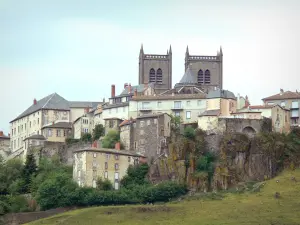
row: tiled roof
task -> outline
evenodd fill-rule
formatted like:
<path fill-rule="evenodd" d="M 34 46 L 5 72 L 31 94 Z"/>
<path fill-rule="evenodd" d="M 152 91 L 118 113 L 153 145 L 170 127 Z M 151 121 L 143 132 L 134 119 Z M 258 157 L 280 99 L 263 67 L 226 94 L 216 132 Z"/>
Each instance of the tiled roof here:
<path fill-rule="evenodd" d="M 273 100 L 277 100 L 294 99 L 300 99 L 300 93 L 296 92 L 287 91 L 285 92 L 276 94 L 262 99 L 264 101 Z"/>
<path fill-rule="evenodd" d="M 273 107 L 272 105 L 250 105 L 249 108 L 252 109 L 269 109 Z"/>
<path fill-rule="evenodd" d="M 42 127 L 45 128 L 70 128 L 71 130 L 72 126 L 72 123 L 68 122 L 60 122 L 46 126 Z"/>
<path fill-rule="evenodd" d="M 134 119 L 132 120 L 125 120 L 119 125 L 120 127 L 123 126 L 131 124 L 137 121 Z"/>
<path fill-rule="evenodd" d="M 226 90 L 216 89 L 218 90 L 213 90 L 208 92 L 207 97 L 208 99 L 217 98 L 233 99 L 236 99 L 235 95 L 231 92 L 227 90 Z"/>
<path fill-rule="evenodd" d="M 140 154 L 124 150 L 109 149 L 103 148 L 89 148 L 87 149 L 82 149 L 74 151 L 74 153 L 87 151 L 89 152 L 93 152 L 108 153 L 121 155 L 132 156 L 141 157 L 146 158 L 146 157 Z"/>
<path fill-rule="evenodd" d="M 140 85 L 131 86 L 131 95 L 135 93 L 134 92 L 136 89 L 138 93 L 142 93 L 146 88 L 147 86 L 144 84 L 138 84 Z M 124 89 L 119 96 L 115 96 L 118 97 L 129 95 L 129 86 L 125 87 Z M 154 83 L 150 83 L 149 82 L 148 87 L 154 87 Z"/>
<path fill-rule="evenodd" d="M 206 97 L 207 96 L 203 93 L 199 94 L 183 94 L 165 95 L 147 96 L 133 96 L 132 99 L 133 101 L 146 100 L 176 100 L 193 99 L 205 99 Z"/>
<path fill-rule="evenodd" d="M 95 108 L 100 104 L 104 104 L 104 102 L 98 102 L 82 101 L 69 101 L 69 104 L 70 108 L 90 108 L 94 109 Z"/>
<path fill-rule="evenodd" d="M 190 68 L 189 66 L 181 79 L 179 83 L 182 84 L 193 84 L 197 83 L 194 77 Z"/>
<path fill-rule="evenodd" d="M 207 110 L 198 116 L 201 116 L 199 117 L 204 116 L 219 116 L 220 114 L 220 110 Z"/>
<path fill-rule="evenodd" d="M 26 110 L 16 118 L 10 122 L 13 122 L 19 119 L 29 115 L 39 110 L 44 109 L 64 110 L 70 110 L 69 103 L 69 102 L 62 97 L 56 93 L 52 93 L 54 94 L 49 95 L 38 101 L 37 102 L 37 103 L 32 105 Z"/>
<path fill-rule="evenodd" d="M 103 109 L 117 108 L 120 107 L 129 106 L 129 102 L 121 102 L 123 103 L 108 104 L 103 107 Z"/>
<path fill-rule="evenodd" d="M 110 118 L 106 118 L 102 120 L 119 120 L 123 121 L 124 120 L 116 117 L 112 117 Z"/>
<path fill-rule="evenodd" d="M 35 134 L 36 135 L 33 135 L 24 139 L 25 140 L 29 139 L 42 140 L 46 140 L 46 139 L 43 135 L 39 135 Z"/>
<path fill-rule="evenodd" d="M 0 139 L 10 139 L 10 137 L 5 135 L 1 135 L 3 136 L 0 136 Z"/>

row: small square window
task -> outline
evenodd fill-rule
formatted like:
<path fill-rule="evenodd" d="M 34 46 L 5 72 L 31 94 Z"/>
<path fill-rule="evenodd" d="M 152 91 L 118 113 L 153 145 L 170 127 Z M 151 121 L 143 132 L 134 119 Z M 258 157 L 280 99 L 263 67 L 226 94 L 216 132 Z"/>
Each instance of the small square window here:
<path fill-rule="evenodd" d="M 115 170 L 118 170 L 119 168 L 119 167 L 118 163 L 115 163 Z"/>
<path fill-rule="evenodd" d="M 128 162 L 132 161 L 131 160 L 131 157 L 128 157 Z"/>
<path fill-rule="evenodd" d="M 191 111 L 186 111 L 186 119 L 191 119 Z"/>
<path fill-rule="evenodd" d="M 108 171 L 105 171 L 104 177 L 106 178 L 104 179 L 108 179 Z"/>
<path fill-rule="evenodd" d="M 108 162 L 105 162 L 105 169 L 108 169 Z"/>
<path fill-rule="evenodd" d="M 93 157 L 96 158 L 97 157 L 97 153 L 93 153 Z"/>
<path fill-rule="evenodd" d="M 117 153 L 115 156 L 115 160 L 118 160 L 119 159 L 119 155 Z"/>

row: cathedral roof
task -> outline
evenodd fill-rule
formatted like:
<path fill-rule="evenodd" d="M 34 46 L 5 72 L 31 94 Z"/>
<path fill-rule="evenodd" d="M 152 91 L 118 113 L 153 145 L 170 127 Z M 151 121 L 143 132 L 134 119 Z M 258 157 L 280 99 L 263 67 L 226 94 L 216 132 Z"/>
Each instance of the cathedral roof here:
<path fill-rule="evenodd" d="M 215 90 L 209 91 L 207 97 L 208 99 L 217 98 L 233 99 L 236 99 L 235 95 L 231 92 L 227 90 L 223 90 L 217 89 Z"/>
<path fill-rule="evenodd" d="M 196 82 L 193 75 L 191 70 L 190 67 L 188 67 L 185 73 L 181 79 L 179 83 L 182 84 L 195 84 Z"/>

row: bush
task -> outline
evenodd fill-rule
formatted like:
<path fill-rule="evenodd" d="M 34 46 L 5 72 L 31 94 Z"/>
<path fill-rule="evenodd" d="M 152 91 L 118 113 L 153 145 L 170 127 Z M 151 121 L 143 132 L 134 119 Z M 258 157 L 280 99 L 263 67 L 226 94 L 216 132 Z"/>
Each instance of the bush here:
<path fill-rule="evenodd" d="M 0 216 L 5 214 L 9 212 L 10 212 L 10 208 L 9 204 L 5 201 L 0 200 Z"/>
<path fill-rule="evenodd" d="M 107 179 L 103 180 L 100 178 L 97 180 L 97 189 L 106 191 L 111 190 L 113 190 L 113 186 L 111 182 Z"/>
<path fill-rule="evenodd" d="M 191 127 L 189 127 L 189 126 L 185 128 L 184 131 L 184 137 L 188 139 L 193 140 L 195 139 L 195 133 L 196 135 L 195 130 L 195 129 Z"/>
<path fill-rule="evenodd" d="M 124 176 L 120 182 L 122 187 L 129 188 L 136 185 L 140 185 L 149 184 L 148 180 L 146 178 L 147 173 L 148 175 L 149 168 L 148 164 L 144 163 L 142 164 L 136 165 L 134 166 L 130 165 L 127 170 L 127 175 Z"/>
<path fill-rule="evenodd" d="M 11 212 L 17 213 L 18 212 L 28 212 L 30 211 L 30 207 L 29 206 L 28 201 L 25 197 L 21 195 L 16 195 L 18 196 L 13 196 L 9 197 L 9 201 Z"/>
<path fill-rule="evenodd" d="M 89 133 L 83 133 L 81 137 L 81 141 L 86 142 L 91 142 L 92 140 L 92 135 Z"/>
<path fill-rule="evenodd" d="M 110 130 L 104 138 L 103 137 L 102 143 L 102 147 L 105 148 L 115 148 L 115 144 L 118 142 L 120 142 L 120 136 L 119 132 L 118 132 L 114 130 Z"/>

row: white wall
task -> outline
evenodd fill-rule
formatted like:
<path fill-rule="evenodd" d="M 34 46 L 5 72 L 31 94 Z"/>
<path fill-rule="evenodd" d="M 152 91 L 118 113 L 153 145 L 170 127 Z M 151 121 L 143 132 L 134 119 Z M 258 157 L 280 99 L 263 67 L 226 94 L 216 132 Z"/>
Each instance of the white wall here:
<path fill-rule="evenodd" d="M 147 113 L 166 113 L 175 115 L 175 110 L 172 110 L 174 107 L 174 102 L 176 101 L 180 101 L 182 110 L 176 110 L 176 111 L 180 113 L 181 118 L 182 118 L 184 123 L 191 122 L 197 122 L 199 113 L 203 113 L 206 109 L 206 99 L 186 99 L 182 100 L 182 99 L 177 100 L 171 99 L 173 100 L 154 100 L 149 100 L 130 101 L 129 108 L 129 117 L 131 117 L 136 118 L 139 114 L 142 115 L 147 112 L 142 110 L 144 108 L 148 108 L 152 110 Z M 187 112 L 191 112 L 191 117 L 189 120 L 187 117 Z M 144 102 L 149 102 L 149 105 L 148 103 L 146 107 Z"/>
<path fill-rule="evenodd" d="M 122 119 L 128 119 L 129 117 L 129 111 L 128 113 L 129 106 L 121 106 L 123 107 L 119 107 L 107 109 L 103 109 L 102 114 L 102 120 L 109 118 L 114 118 L 114 117 Z"/>

